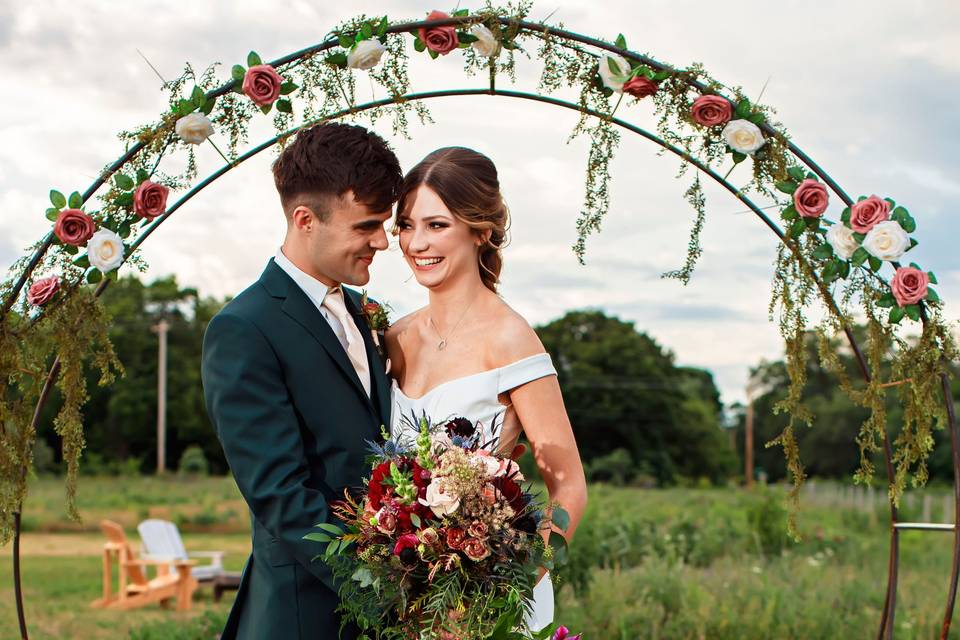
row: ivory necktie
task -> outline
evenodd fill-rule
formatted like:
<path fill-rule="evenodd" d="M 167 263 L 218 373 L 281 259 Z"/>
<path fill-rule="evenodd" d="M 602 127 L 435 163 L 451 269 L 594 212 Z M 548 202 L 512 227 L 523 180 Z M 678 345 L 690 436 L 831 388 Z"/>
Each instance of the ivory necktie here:
<path fill-rule="evenodd" d="M 365 346 L 361 333 L 345 306 L 342 290 L 338 287 L 329 291 L 325 297 L 322 304 L 339 321 L 346 339 L 346 352 L 368 396 L 370 395 L 370 375 Z"/>

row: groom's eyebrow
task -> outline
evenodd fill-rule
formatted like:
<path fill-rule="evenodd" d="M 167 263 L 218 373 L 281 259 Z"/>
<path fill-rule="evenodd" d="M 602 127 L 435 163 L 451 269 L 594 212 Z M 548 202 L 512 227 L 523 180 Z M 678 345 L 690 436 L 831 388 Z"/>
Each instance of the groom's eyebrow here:
<path fill-rule="evenodd" d="M 364 220 L 354 224 L 352 228 L 359 230 L 373 230 L 383 225 L 385 221 L 378 218 L 372 218 L 370 219 Z"/>

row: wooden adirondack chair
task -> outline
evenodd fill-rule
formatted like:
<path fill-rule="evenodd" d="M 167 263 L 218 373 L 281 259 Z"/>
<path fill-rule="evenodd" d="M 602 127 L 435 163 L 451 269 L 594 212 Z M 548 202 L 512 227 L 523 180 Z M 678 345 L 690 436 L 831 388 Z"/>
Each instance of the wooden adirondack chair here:
<path fill-rule="evenodd" d="M 134 609 L 157 601 L 164 607 L 168 606 L 171 599 L 176 598 L 176 609 L 181 611 L 190 609 L 193 592 L 197 589 L 197 581 L 189 574 L 194 561 L 186 560 L 135 558 L 121 526 L 113 521 L 105 520 L 99 525 L 107 539 L 103 552 L 103 597 L 91 603 L 91 607 L 123 609 Z M 113 592 L 113 567 L 115 563 L 118 568 L 119 589 Z M 155 566 L 155 578 L 147 578 L 146 566 Z"/>
<path fill-rule="evenodd" d="M 156 559 L 186 560 L 190 558 L 211 558 L 211 563 L 191 567 L 191 576 L 199 582 L 212 582 L 216 578 L 225 574 L 222 562 L 225 551 L 203 551 L 187 552 L 178 529 L 175 523 L 159 519 L 148 519 L 138 524 L 138 529 L 142 542 L 141 557 Z"/>

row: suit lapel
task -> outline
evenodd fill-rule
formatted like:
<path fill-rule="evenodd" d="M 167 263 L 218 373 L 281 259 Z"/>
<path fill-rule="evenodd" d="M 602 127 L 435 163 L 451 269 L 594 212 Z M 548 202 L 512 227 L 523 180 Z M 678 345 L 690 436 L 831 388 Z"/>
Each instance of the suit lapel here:
<path fill-rule="evenodd" d="M 330 326 L 315 305 L 292 279 L 271 259 L 261 278 L 261 282 L 274 297 L 283 298 L 281 308 L 286 314 L 302 326 L 318 341 L 341 371 L 351 382 L 369 405 L 370 400 L 346 352 Z"/>
<path fill-rule="evenodd" d="M 356 292 L 344 287 L 344 297 L 346 306 L 358 328 L 363 338 L 365 344 L 372 384 L 375 389 L 380 418 L 384 426 L 389 428 L 390 412 L 390 392 L 388 380 L 385 371 L 385 364 L 378 351 L 373 339 L 372 333 L 365 317 L 359 307 L 359 303 L 355 299 Z"/>

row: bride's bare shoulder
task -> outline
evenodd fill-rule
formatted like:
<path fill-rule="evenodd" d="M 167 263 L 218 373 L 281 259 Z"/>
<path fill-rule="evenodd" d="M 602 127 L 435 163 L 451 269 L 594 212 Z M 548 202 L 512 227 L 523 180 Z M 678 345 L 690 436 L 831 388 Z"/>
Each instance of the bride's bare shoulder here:
<path fill-rule="evenodd" d="M 545 352 L 545 349 L 535 330 L 524 317 L 505 302 L 504 301 L 494 316 L 495 330 L 488 332 L 494 337 L 490 342 L 492 364 L 496 367 L 504 366 L 530 356 Z"/>
<path fill-rule="evenodd" d="M 415 324 L 418 316 L 424 309 L 419 309 L 391 323 L 384 335 L 388 356 L 392 361 L 392 376 L 401 377 L 405 362 L 404 346 L 409 347 L 409 340 L 411 336 L 411 329 Z"/>

